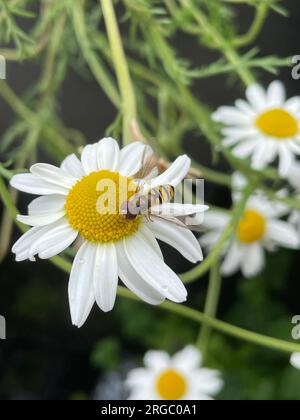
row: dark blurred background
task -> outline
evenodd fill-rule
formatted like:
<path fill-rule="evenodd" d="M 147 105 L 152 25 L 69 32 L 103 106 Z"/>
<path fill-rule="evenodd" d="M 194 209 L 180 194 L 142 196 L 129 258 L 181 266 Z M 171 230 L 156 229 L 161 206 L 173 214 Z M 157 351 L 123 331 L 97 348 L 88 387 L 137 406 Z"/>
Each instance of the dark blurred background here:
<path fill-rule="evenodd" d="M 122 375 L 128 367 L 140 362 L 141 355 L 150 347 L 163 348 L 174 350 L 194 340 L 197 334 L 197 327 L 173 315 L 166 314 L 143 304 L 122 301 L 119 297 L 113 313 L 105 314 L 95 307 L 85 326 L 79 330 L 72 327 L 69 314 L 67 290 L 68 275 L 64 274 L 47 262 L 15 263 L 11 253 L 0 266 L 0 313 L 7 318 L 7 341 L 0 341 L 0 399 L 66 399 L 121 398 L 125 395 L 120 382 Z M 283 252 L 270 257 L 267 273 L 252 281 L 245 281 L 238 276 L 224 281 L 219 317 L 257 331 L 289 339 L 291 316 L 300 312 L 299 253 Z M 300 398 L 300 374 L 287 366 L 287 358 L 216 334 L 211 347 L 212 357 L 211 362 L 223 370 L 227 385 L 221 397 L 225 399 Z M 115 119 L 115 111 L 93 80 L 84 80 L 74 72 L 70 72 L 60 94 L 60 112 L 67 126 L 78 128 L 92 142 L 102 137 L 107 127 Z M 257 42 L 263 55 L 275 54 L 285 56 L 300 54 L 299 36 L 300 18 L 299 1 L 293 0 L 285 2 L 290 11 L 290 18 L 285 18 L 273 13 L 269 18 Z M 195 92 L 213 109 L 222 104 L 229 104 L 242 94 L 242 86 L 237 83 L 233 85 L 226 81 L 224 77 L 214 77 L 213 82 L 201 81 L 195 83 Z M 38 64 L 26 63 L 22 64 L 8 63 L 7 82 L 20 95 L 38 78 L 40 69 Z M 217 56 L 192 44 L 185 36 L 178 36 L 174 41 L 182 56 L 187 57 L 197 66 L 212 62 Z M 192 141 L 186 144 L 186 150 L 202 163 L 210 165 L 212 160 L 207 142 Z M 209 202 L 225 206 L 230 204 L 230 196 L 227 190 L 206 183 L 206 196 Z M 189 286 L 189 305 L 202 309 L 207 282 L 202 280 L 198 284 Z M 4 133 L 13 121 L 14 115 L 4 102 L 0 101 L 0 134 Z M 176 253 L 165 247 L 168 263 L 179 273 L 191 267 Z M 284 81 L 289 95 L 300 94 L 300 81 L 293 81 L 289 69 L 284 69 L 279 78 Z M 248 8 L 240 8 L 239 30 L 245 33 L 252 18 Z M 273 78 L 267 75 L 261 81 L 267 85 Z M 21 234 L 15 229 L 14 240 Z M 221 162 L 219 167 L 226 169 L 225 163 Z M 20 206 L 24 208 L 26 200 Z"/>

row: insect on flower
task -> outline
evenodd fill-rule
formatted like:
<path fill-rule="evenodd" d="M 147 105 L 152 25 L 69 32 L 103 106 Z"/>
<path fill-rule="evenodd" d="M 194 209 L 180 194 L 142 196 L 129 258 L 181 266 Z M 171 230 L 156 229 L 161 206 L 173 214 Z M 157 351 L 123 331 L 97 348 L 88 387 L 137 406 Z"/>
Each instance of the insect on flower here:
<path fill-rule="evenodd" d="M 138 185 L 136 192 L 132 197 L 121 206 L 121 212 L 123 215 L 125 220 L 134 220 L 139 216 L 144 216 L 147 222 L 151 222 L 153 217 L 157 217 L 166 220 L 179 226 L 191 230 L 198 231 L 198 226 L 186 223 L 185 217 L 174 217 L 171 213 L 167 214 L 160 211 L 160 206 L 167 203 L 171 203 L 175 197 L 175 187 L 171 184 L 159 185 L 152 187 L 150 182 L 146 181 L 153 171 L 158 165 L 158 157 L 153 153 L 149 156 L 147 156 L 147 145 L 145 148 L 142 159 L 141 168 L 134 176 L 135 181 Z M 195 214 L 194 214 L 190 215 L 192 219 Z"/>
<path fill-rule="evenodd" d="M 28 208 L 28 215 L 18 215 L 18 221 L 33 227 L 21 237 L 13 247 L 17 261 L 35 260 L 37 256 L 42 259 L 48 259 L 64 251 L 79 238 L 81 245 L 74 259 L 69 282 L 69 298 L 72 323 L 80 328 L 85 322 L 95 302 L 105 313 L 113 309 L 117 293 L 119 279 L 138 296 L 149 304 L 160 305 L 166 298 L 178 303 L 187 299 L 187 291 L 181 280 L 165 263 L 157 239 L 176 248 L 185 258 L 194 263 L 203 260 L 202 250 L 196 238 L 190 231 L 159 217 L 154 217 L 154 213 L 172 215 L 175 220 L 193 215 L 201 217 L 208 206 L 176 203 L 166 203 L 151 207 L 152 222 L 147 224 L 147 216 L 143 213 L 135 217 L 122 214 L 121 209 L 122 203 L 128 203 L 139 187 L 134 179 L 141 179 L 141 185 L 151 185 L 151 190 L 159 191 L 161 185 L 172 185 L 175 189 L 189 173 L 191 161 L 186 155 L 179 156 L 176 160 L 165 172 L 158 174 L 157 161 L 150 147 L 137 142 L 120 149 L 118 144 L 113 138 L 105 138 L 98 142 L 84 147 L 79 158 L 74 154 L 67 157 L 59 167 L 42 163 L 33 165 L 28 173 L 15 175 L 10 184 L 21 191 L 40 196 L 31 202 Z M 113 202 L 112 211 L 106 212 L 106 202 Z M 99 204 L 104 203 L 102 212 Z M 152 162 L 148 161 L 150 155 Z"/>

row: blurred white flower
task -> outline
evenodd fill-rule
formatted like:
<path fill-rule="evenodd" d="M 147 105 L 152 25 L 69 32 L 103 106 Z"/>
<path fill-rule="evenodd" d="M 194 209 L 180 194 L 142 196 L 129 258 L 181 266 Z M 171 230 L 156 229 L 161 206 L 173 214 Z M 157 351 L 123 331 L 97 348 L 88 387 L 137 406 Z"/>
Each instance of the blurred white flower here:
<path fill-rule="evenodd" d="M 17 261 L 30 260 L 34 261 L 37 254 L 41 259 L 48 259 L 62 252 L 80 236 L 82 244 L 74 260 L 69 283 L 69 299 L 72 321 L 78 328 L 84 324 L 95 302 L 104 311 L 111 311 L 115 302 L 119 277 L 125 285 L 142 299 L 150 304 L 159 305 L 167 298 L 175 302 L 186 301 L 187 291 L 179 278 L 165 263 L 156 238 L 173 246 L 189 260 L 194 263 L 203 259 L 200 246 L 194 235 L 188 230 L 157 217 L 151 217 L 152 221 L 148 223 L 144 215 L 140 215 L 132 220 L 125 218 L 117 204 L 115 213 L 98 211 L 99 197 L 103 192 L 102 181 L 109 181 L 115 189 L 116 201 L 125 185 L 125 203 L 129 196 L 135 194 L 137 185 L 133 180 L 135 191 L 128 190 L 128 183 L 132 181 L 131 177 L 138 172 L 143 164 L 146 146 L 138 142 L 129 145 L 120 150 L 116 141 L 110 138 L 106 138 L 97 143 L 85 147 L 79 160 L 74 154 L 67 157 L 60 168 L 46 164 L 36 164 L 31 169 L 31 173 L 15 175 L 10 184 L 21 191 L 42 196 L 34 200 L 29 206 L 29 216 L 18 216 L 18 221 L 34 227 L 20 238 L 13 248 Z M 167 171 L 158 176 L 154 170 L 151 186 L 171 184 L 175 188 L 188 173 L 190 166 L 190 159 L 186 156 L 180 156 Z M 175 218 L 179 211 L 180 216 L 205 211 L 205 206 L 194 206 L 174 203 L 169 205 Z M 149 147 L 146 153 L 153 151 Z"/>
<path fill-rule="evenodd" d="M 144 362 L 145 368 L 138 368 L 131 371 L 128 376 L 126 383 L 130 390 L 130 400 L 211 400 L 221 391 L 223 384 L 219 371 L 204 368 L 200 368 L 202 361 L 202 354 L 193 346 L 188 346 L 171 358 L 166 352 L 160 351 L 148 351 L 144 357 Z"/>
<path fill-rule="evenodd" d="M 281 176 L 285 177 L 295 159 L 295 155 L 300 155 L 300 97 L 293 97 L 287 100 L 284 85 L 278 81 L 274 81 L 270 85 L 266 92 L 261 86 L 255 84 L 249 87 L 246 91 L 247 101 L 241 99 L 236 101 L 235 106 L 225 106 L 221 107 L 214 113 L 213 118 L 216 121 L 222 123 L 226 126 L 222 131 L 224 138 L 224 145 L 233 147 L 233 153 L 238 157 L 242 159 L 251 157 L 252 167 L 259 170 L 265 167 L 272 162 L 279 156 L 279 172 Z"/>
<path fill-rule="evenodd" d="M 290 211 L 288 207 L 280 203 L 269 201 L 261 191 L 256 191 L 248 200 L 244 213 L 238 224 L 237 230 L 234 237 L 229 240 L 225 245 L 223 251 L 224 260 L 221 269 L 222 275 L 227 276 L 232 275 L 240 269 L 245 277 L 249 278 L 254 276 L 261 272 L 265 265 L 265 250 L 270 251 L 274 251 L 279 247 L 283 247 L 297 250 L 300 246 L 300 236 L 293 224 L 279 219 Z M 216 210 L 207 212 L 204 218 L 203 226 L 209 231 L 200 238 L 200 243 L 209 250 L 214 246 L 219 239 L 224 229 L 230 221 L 231 216 L 228 213 Z M 239 202 L 241 195 L 241 189 L 245 184 L 245 180 L 240 174 L 236 173 L 233 177 L 233 202 Z"/>
<path fill-rule="evenodd" d="M 290 361 L 291 365 L 295 368 L 300 370 L 300 353 L 293 353 L 291 356 Z"/>

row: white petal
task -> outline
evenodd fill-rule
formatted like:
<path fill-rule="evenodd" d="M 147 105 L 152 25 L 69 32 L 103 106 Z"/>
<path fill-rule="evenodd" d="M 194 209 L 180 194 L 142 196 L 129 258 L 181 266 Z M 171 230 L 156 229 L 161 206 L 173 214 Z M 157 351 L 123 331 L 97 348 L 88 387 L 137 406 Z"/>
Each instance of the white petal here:
<path fill-rule="evenodd" d="M 237 157 L 242 159 L 247 158 L 251 155 L 257 146 L 257 140 L 255 139 L 256 140 L 251 140 L 242 142 L 237 145 L 233 150 L 233 152 Z"/>
<path fill-rule="evenodd" d="M 174 355 L 172 359 L 172 365 L 177 368 L 184 371 L 189 370 L 194 370 L 199 367 L 202 363 L 202 355 L 198 349 L 194 346 L 192 345 L 188 345 L 190 346 L 187 346 L 182 350 Z"/>
<path fill-rule="evenodd" d="M 214 247 L 214 246 L 220 238 L 221 232 L 219 231 L 211 231 L 201 236 L 199 240 L 201 245 L 209 250 Z"/>
<path fill-rule="evenodd" d="M 59 186 L 67 189 L 71 189 L 77 181 L 77 179 L 70 175 L 69 175 L 61 169 L 49 164 L 38 163 L 32 166 L 30 170 L 32 174 L 41 178 L 45 181 Z"/>
<path fill-rule="evenodd" d="M 98 166 L 100 170 L 109 170 L 113 172 L 117 171 L 119 166 L 120 151 L 118 143 L 114 139 L 110 138 L 104 138 L 99 142 L 97 156 L 98 162 Z"/>
<path fill-rule="evenodd" d="M 53 213 L 48 213 L 36 214 L 27 216 L 19 215 L 17 216 L 17 220 L 22 223 L 26 225 L 37 227 L 40 226 L 45 226 L 55 222 L 65 216 L 65 212 L 64 210 L 59 212 Z"/>
<path fill-rule="evenodd" d="M 66 199 L 65 196 L 59 195 L 48 195 L 50 196 L 45 196 L 39 197 L 34 200 L 29 204 L 28 209 L 29 215 L 36 215 L 46 213 L 56 213 L 61 211 L 64 210 L 64 207 Z"/>
<path fill-rule="evenodd" d="M 292 153 L 288 148 L 283 146 L 279 150 L 279 173 L 282 177 L 286 177 L 288 174 L 294 162 L 293 154 Z"/>
<path fill-rule="evenodd" d="M 240 110 L 248 115 L 250 116 L 248 117 L 254 118 L 256 114 L 252 107 L 249 105 L 247 101 L 240 99 L 239 99 L 235 101 L 235 106 L 240 109 Z"/>
<path fill-rule="evenodd" d="M 203 226 L 210 229 L 220 228 L 222 229 L 229 223 L 230 217 L 227 213 L 219 211 L 209 210 L 211 211 L 206 212 L 204 217 Z"/>
<path fill-rule="evenodd" d="M 291 364 L 294 368 L 299 369 L 300 369 L 300 353 L 294 353 L 291 355 L 290 362 Z"/>
<path fill-rule="evenodd" d="M 290 142 L 289 143 L 289 147 L 290 151 L 297 155 L 300 155 L 300 144 L 298 139 L 296 139 Z"/>
<path fill-rule="evenodd" d="M 164 260 L 164 258 L 160 247 L 154 233 L 153 233 L 151 229 L 151 225 L 148 224 L 147 226 L 145 225 L 141 227 L 140 227 L 139 231 L 142 236 L 143 236 L 145 240 L 152 248 L 161 259 Z"/>
<path fill-rule="evenodd" d="M 136 391 L 151 385 L 153 378 L 148 369 L 142 368 L 135 368 L 129 372 L 125 382 L 126 385 L 134 391 L 136 387 Z"/>
<path fill-rule="evenodd" d="M 300 97 L 298 96 L 297 96 L 289 99 L 285 102 L 284 107 L 286 110 L 295 115 L 299 118 L 300 106 Z"/>
<path fill-rule="evenodd" d="M 247 88 L 246 95 L 247 98 L 253 108 L 258 111 L 262 111 L 266 106 L 267 101 L 266 94 L 264 90 L 260 85 L 254 84 Z"/>
<path fill-rule="evenodd" d="M 85 173 L 82 165 L 81 162 L 75 154 L 71 154 L 62 162 L 61 167 L 65 172 L 71 175 L 77 179 L 79 179 L 85 176 Z"/>
<path fill-rule="evenodd" d="M 288 179 L 290 183 L 296 191 L 300 191 L 300 163 L 296 162 L 292 165 L 288 175 Z"/>
<path fill-rule="evenodd" d="M 286 222 L 279 220 L 272 220 L 268 222 L 266 238 L 271 240 L 275 242 L 275 243 L 284 247 L 294 249 L 298 249 L 300 245 L 300 238 L 298 233 L 295 227 Z"/>
<path fill-rule="evenodd" d="M 95 258 L 97 247 L 96 245 L 85 242 L 81 247 L 74 260 L 71 272 L 68 291 L 69 295 L 69 300 L 72 322 L 76 326 L 80 328 L 85 322 L 95 302 L 93 279 L 95 263 Z"/>
<path fill-rule="evenodd" d="M 214 121 L 223 123 L 229 125 L 233 124 L 236 125 L 240 125 L 247 124 L 249 121 L 249 115 L 246 114 L 237 108 L 236 107 L 228 106 L 222 106 L 214 113 L 212 117 Z"/>
<path fill-rule="evenodd" d="M 137 389 L 135 390 L 129 395 L 128 400 L 138 401 L 141 400 L 146 400 L 148 401 L 156 399 L 151 394 L 151 390 L 147 389 Z"/>
<path fill-rule="evenodd" d="M 28 252 L 29 256 L 33 256 L 39 254 L 40 259 L 47 259 L 59 254 L 71 245 L 76 239 L 78 235 L 78 232 L 71 228 L 67 220 L 66 219 L 62 219 L 57 222 L 51 225 L 46 227 L 40 234 L 39 238 L 33 241 L 28 248 Z"/>
<path fill-rule="evenodd" d="M 95 259 L 94 282 L 94 286 L 95 298 L 98 305 L 104 312 L 108 312 L 112 310 L 115 304 L 118 282 L 118 263 L 116 250 L 114 244 L 102 244 L 97 247 L 97 250 Z"/>
<path fill-rule="evenodd" d="M 225 276 L 230 276 L 234 274 L 239 269 L 241 261 L 243 254 L 240 246 L 235 242 L 234 242 L 229 249 L 227 254 L 221 267 L 221 273 Z"/>
<path fill-rule="evenodd" d="M 22 261 L 30 258 L 29 257 L 28 251 L 33 242 L 40 238 L 41 234 L 45 228 L 39 227 L 34 227 L 26 232 L 26 233 L 19 238 L 12 248 L 12 252 L 16 255 L 17 261 Z"/>
<path fill-rule="evenodd" d="M 169 222 L 162 219 L 156 219 L 149 223 L 149 227 L 154 234 L 156 238 L 168 244 L 178 250 L 185 258 L 194 263 L 203 260 L 203 256 L 200 245 L 193 233 L 188 230 L 174 225 Z"/>
<path fill-rule="evenodd" d="M 69 189 L 64 187 L 47 182 L 39 177 L 32 174 L 18 174 L 13 177 L 10 182 L 10 185 L 20 191 L 36 195 L 51 195 L 55 194 L 64 195 L 68 195 Z"/>
<path fill-rule="evenodd" d="M 255 276 L 260 273 L 263 269 L 265 265 L 265 253 L 263 248 L 260 243 L 256 243 L 249 246 L 247 246 L 247 250 L 241 263 L 241 269 L 243 274 L 246 278 L 250 278 Z"/>
<path fill-rule="evenodd" d="M 187 216 L 199 213 L 203 213 L 209 209 L 209 207 L 204 205 L 181 204 L 179 203 L 164 203 L 164 204 L 152 206 L 151 208 L 151 212 L 152 212 L 159 215 L 168 215 L 177 217 L 186 216 Z"/>
<path fill-rule="evenodd" d="M 282 203 L 274 201 L 270 201 L 261 191 L 257 191 L 256 194 L 251 196 L 248 201 L 247 206 L 249 208 L 254 209 L 260 212 L 267 220 L 271 218 L 276 218 L 285 216 L 289 211 L 289 207 Z M 286 195 L 284 190 L 282 191 L 278 191 L 278 196 L 283 197 Z"/>
<path fill-rule="evenodd" d="M 243 190 L 247 185 L 247 180 L 245 176 L 239 172 L 234 172 L 232 176 L 232 189 L 237 190 Z"/>
<path fill-rule="evenodd" d="M 119 276 L 122 281 L 125 285 L 129 289 L 141 299 L 146 302 L 152 305 L 159 305 L 165 300 L 165 296 L 159 293 L 153 288 L 146 283 L 141 276 L 137 273 L 127 257 L 124 248 L 122 241 L 116 244 L 118 258 L 119 272 Z"/>
<path fill-rule="evenodd" d="M 182 182 L 188 173 L 191 165 L 191 161 L 189 157 L 184 155 L 177 158 L 175 162 L 163 173 L 150 181 L 152 188 L 163 185 L 171 185 L 175 187 Z"/>
<path fill-rule="evenodd" d="M 276 107 L 277 106 L 282 106 L 286 98 L 285 88 L 282 82 L 278 81 L 273 81 L 269 86 L 267 93 L 267 97 L 268 105 Z"/>
<path fill-rule="evenodd" d="M 144 364 L 147 368 L 152 369 L 156 371 L 161 370 L 167 368 L 170 364 L 170 357 L 167 352 L 162 351 L 158 351 L 150 350 L 145 354 L 144 359 Z"/>
<path fill-rule="evenodd" d="M 252 160 L 252 164 L 251 165 L 253 169 L 260 170 L 264 168 L 265 168 L 269 161 L 269 157 L 267 147 L 267 143 L 263 142 L 258 144 L 253 154 Z"/>
<path fill-rule="evenodd" d="M 126 146 L 121 150 L 120 155 L 120 161 L 119 172 L 123 175 L 128 176 L 132 176 L 136 174 L 141 168 L 144 159 L 148 159 L 146 157 L 153 153 L 151 147 L 144 144 L 140 142 L 135 142 Z"/>
<path fill-rule="evenodd" d="M 254 140 L 256 137 L 258 133 L 258 129 L 252 125 L 248 125 L 250 126 L 241 126 L 225 127 L 222 129 L 222 133 L 224 136 L 224 141 L 223 141 L 225 146 L 231 146 L 239 141 Z"/>
<path fill-rule="evenodd" d="M 224 383 L 220 376 L 220 372 L 214 370 L 208 369 L 198 369 L 193 375 L 193 386 L 202 394 L 213 396 L 217 395 L 223 387 Z"/>
<path fill-rule="evenodd" d="M 99 171 L 100 170 L 98 164 L 97 155 L 98 157 L 98 143 L 93 144 L 85 146 L 82 152 L 81 158 L 81 162 L 84 170 L 86 174 L 90 174 L 90 173 Z"/>
<path fill-rule="evenodd" d="M 182 302 L 186 300 L 187 292 L 183 284 L 176 274 L 159 258 L 150 245 L 146 242 L 141 234 L 138 231 L 134 236 L 123 241 L 126 254 L 129 260 L 135 269 L 151 287 L 155 288 L 158 292 L 174 302 Z"/>

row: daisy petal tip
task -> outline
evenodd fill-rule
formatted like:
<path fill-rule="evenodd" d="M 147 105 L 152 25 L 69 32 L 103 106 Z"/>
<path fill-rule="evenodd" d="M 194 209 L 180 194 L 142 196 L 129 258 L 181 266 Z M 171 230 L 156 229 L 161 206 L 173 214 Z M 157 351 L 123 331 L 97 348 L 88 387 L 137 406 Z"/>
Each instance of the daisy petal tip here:
<path fill-rule="evenodd" d="M 186 290 L 184 294 L 183 292 L 180 298 L 179 296 L 176 300 L 173 301 L 177 303 L 182 303 L 186 302 L 188 298 L 188 294 Z"/>
<path fill-rule="evenodd" d="M 108 313 L 112 311 L 114 307 L 115 306 L 110 306 L 112 307 L 107 307 L 101 308 L 104 313 Z"/>
<path fill-rule="evenodd" d="M 111 312 L 113 309 L 115 305 L 115 301 L 113 302 L 104 302 L 100 301 L 100 303 L 96 298 L 96 302 L 99 307 L 100 308 L 102 312 L 107 313 Z"/>
<path fill-rule="evenodd" d="M 85 320 L 76 319 L 76 318 L 71 315 L 72 320 L 71 321 L 73 326 L 79 329 L 84 325 L 85 321 Z"/>
<path fill-rule="evenodd" d="M 23 217 L 25 216 L 21 215 L 18 214 L 16 217 L 16 220 L 21 223 L 23 223 Z"/>
<path fill-rule="evenodd" d="M 10 179 L 9 184 L 10 186 L 16 189 L 17 189 L 16 184 L 17 186 L 17 175 L 15 175 Z"/>

